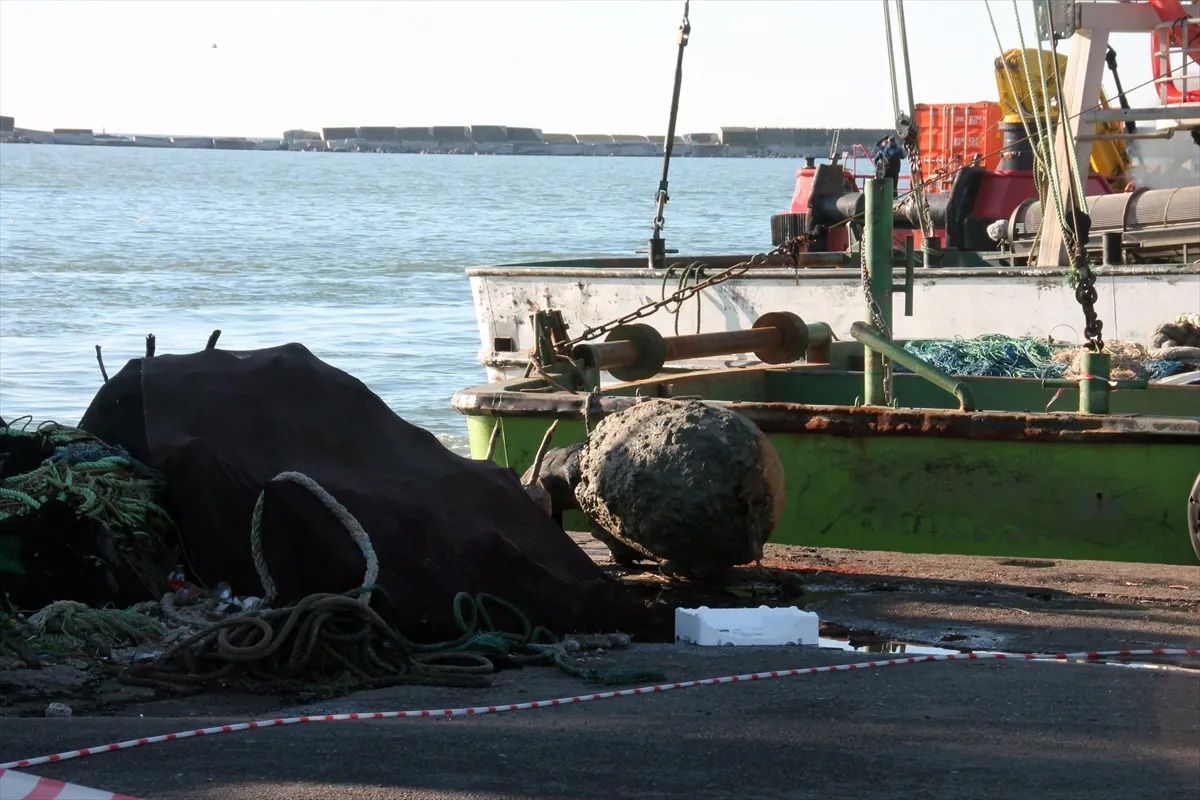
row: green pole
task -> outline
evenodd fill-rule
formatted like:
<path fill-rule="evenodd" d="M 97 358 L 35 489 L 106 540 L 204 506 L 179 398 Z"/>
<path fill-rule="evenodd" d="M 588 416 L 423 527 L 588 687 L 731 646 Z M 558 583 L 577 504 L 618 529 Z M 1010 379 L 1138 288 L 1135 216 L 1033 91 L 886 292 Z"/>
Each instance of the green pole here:
<path fill-rule="evenodd" d="M 865 212 L 863 244 L 863 257 L 866 272 L 867 310 L 867 323 L 880 330 L 890 339 L 892 326 L 892 263 L 893 217 L 892 206 L 893 188 L 891 179 L 872 179 L 865 181 Z M 865 404 L 871 406 L 886 405 L 888 396 L 885 371 L 886 360 L 882 354 L 864 345 Z"/>
<path fill-rule="evenodd" d="M 1079 410 L 1081 414 L 1109 414 L 1109 381 L 1111 370 L 1111 356 L 1106 353 L 1100 353 L 1084 350 L 1081 356 L 1081 369 L 1084 375 L 1079 384 Z"/>

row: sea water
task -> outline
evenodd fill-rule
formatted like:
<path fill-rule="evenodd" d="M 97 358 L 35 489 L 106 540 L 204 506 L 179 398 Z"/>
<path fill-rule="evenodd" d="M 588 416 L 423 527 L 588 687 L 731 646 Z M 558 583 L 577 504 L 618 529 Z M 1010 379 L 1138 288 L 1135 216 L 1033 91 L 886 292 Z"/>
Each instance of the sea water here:
<path fill-rule="evenodd" d="M 486 379 L 476 357 L 481 347 L 465 268 L 472 265 L 599 255 L 632 256 L 648 240 L 662 161 L 652 158 L 458 156 L 189 150 L 0 144 L 0 415 L 76 424 L 102 382 L 93 347 L 100 344 L 109 375 L 144 352 L 146 334 L 155 334 L 158 354 L 200 350 L 213 330 L 221 329 L 220 348 L 251 349 L 299 341 L 321 359 L 361 379 L 404 419 L 430 430 L 458 452 L 466 452 L 465 419 L 448 406 L 453 392 Z M 770 248 L 770 215 L 788 208 L 800 162 L 788 159 L 674 159 L 664 238 L 683 253 L 759 252 Z"/>

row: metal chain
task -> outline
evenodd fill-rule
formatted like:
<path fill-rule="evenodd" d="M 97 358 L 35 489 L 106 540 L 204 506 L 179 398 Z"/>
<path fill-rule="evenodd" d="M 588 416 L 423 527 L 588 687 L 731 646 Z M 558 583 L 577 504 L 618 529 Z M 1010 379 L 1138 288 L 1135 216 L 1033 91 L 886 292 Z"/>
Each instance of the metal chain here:
<path fill-rule="evenodd" d="M 910 180 L 921 219 L 923 237 L 931 237 L 935 231 L 927 197 L 923 188 L 924 183 L 921 164 L 919 147 L 915 143 L 910 147 L 906 146 L 907 153 L 910 165 Z M 916 130 L 914 122 L 914 131 Z"/>
<path fill-rule="evenodd" d="M 646 317 L 673 304 L 680 305 L 707 288 L 718 285 L 749 270 L 754 267 L 763 265 L 770 257 L 778 255 L 783 257 L 785 268 L 794 267 L 795 263 L 791 255 L 792 242 L 786 242 L 773 250 L 753 256 L 748 260 L 734 265 L 699 283 L 678 290 L 671 295 L 661 300 L 648 303 L 627 314 L 594 327 L 589 327 L 579 336 L 564 342 L 560 347 L 565 348 L 597 338 L 621 326 Z"/>
<path fill-rule="evenodd" d="M 1088 349 L 1098 352 L 1103 351 L 1104 345 L 1102 333 L 1103 325 L 1096 312 L 1095 305 L 1098 295 L 1095 285 L 1095 275 L 1090 266 L 1087 253 L 1087 243 L 1089 239 L 1091 222 L 1088 213 L 1072 210 L 1073 225 L 1065 228 L 1066 239 L 1072 253 L 1072 265 L 1075 281 L 1075 296 L 1083 311 L 1085 319 L 1084 331 Z"/>
<path fill-rule="evenodd" d="M 1094 351 L 1099 352 L 1104 349 L 1102 334 L 1103 322 L 1099 319 L 1094 307 L 1098 295 L 1094 285 L 1095 276 L 1087 262 L 1086 254 L 1081 257 L 1077 255 L 1075 259 L 1079 277 L 1075 292 L 1076 298 L 1083 310 L 1085 318 L 1085 336 Z"/>
<path fill-rule="evenodd" d="M 868 269 L 865 248 L 860 241 L 860 260 L 861 282 L 864 298 L 867 304 L 870 316 L 870 322 L 882 333 L 885 338 L 891 339 L 890 328 L 883 319 L 881 310 L 874 298 L 870 288 L 870 277 Z M 881 356 L 884 367 L 884 394 L 885 404 L 890 407 L 893 403 L 892 388 L 892 361 L 885 356 Z"/>

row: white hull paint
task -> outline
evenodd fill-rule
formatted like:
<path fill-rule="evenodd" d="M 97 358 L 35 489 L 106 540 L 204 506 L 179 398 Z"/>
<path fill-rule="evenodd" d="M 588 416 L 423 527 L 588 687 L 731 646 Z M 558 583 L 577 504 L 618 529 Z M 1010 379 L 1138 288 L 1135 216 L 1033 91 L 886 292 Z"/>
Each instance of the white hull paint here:
<path fill-rule="evenodd" d="M 481 341 L 480 361 L 486 368 L 489 381 L 521 376 L 533 339 L 530 317 L 536 310 L 557 309 L 564 315 L 571 337 L 663 297 L 663 273 L 642 268 L 564 267 L 520 267 L 479 267 L 468 269 Z M 894 337 L 899 339 L 966 338 L 995 333 L 1081 343 L 1084 316 L 1062 269 L 968 268 L 964 269 L 917 269 L 914 278 L 914 316 L 905 318 L 903 294 L 894 296 Z M 699 293 L 700 332 L 748 328 L 762 313 L 791 310 L 807 322 L 826 322 L 840 339 L 849 339 L 851 323 L 865 318 L 861 277 L 857 269 L 761 269 L 750 272 Z M 1162 264 L 1098 269 L 1096 310 L 1104 324 L 1104 338 L 1149 343 L 1155 327 L 1183 313 L 1200 313 L 1200 266 L 1199 262 L 1184 266 Z M 677 317 L 663 309 L 640 321 L 668 335 L 696 333 L 697 299 L 687 300 Z M 692 364 L 697 367 L 745 363 L 748 358 L 725 358 Z M 667 295 L 677 288 L 677 277 L 668 280 Z"/>

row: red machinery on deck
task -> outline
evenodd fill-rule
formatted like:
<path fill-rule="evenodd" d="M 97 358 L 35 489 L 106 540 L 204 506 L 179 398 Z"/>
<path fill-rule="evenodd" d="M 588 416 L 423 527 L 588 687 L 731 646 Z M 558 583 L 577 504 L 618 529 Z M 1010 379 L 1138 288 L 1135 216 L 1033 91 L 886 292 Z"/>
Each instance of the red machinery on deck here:
<path fill-rule="evenodd" d="M 1010 142 L 1001 135 L 1001 106 L 993 101 L 967 104 L 917 105 L 916 112 L 922 174 L 926 176 L 925 194 L 938 243 L 948 249 L 985 251 L 997 248 L 987 229 L 993 223 L 1008 219 L 1024 202 L 1037 197 L 1030 144 L 1021 137 Z M 871 156 L 862 145 L 855 145 L 843 164 L 835 156 L 831 163 L 818 165 L 811 158 L 798 172 L 790 210 L 771 217 L 773 244 L 795 241 L 800 252 L 837 252 L 849 249 L 854 221 L 862 218 L 863 208 L 862 181 L 874 172 L 858 172 L 858 160 L 863 157 L 873 167 Z M 1163 24 L 1150 33 L 1153 77 L 1164 106 L 1200 102 L 1200 32 L 1200 23 L 1190 18 L 1180 0 L 1147 0 Z M 907 176 L 902 176 L 897 191 L 903 196 L 895 206 L 895 241 L 899 248 L 910 235 L 918 246 L 922 239 L 920 217 L 914 198 L 908 193 Z M 1089 197 L 1113 194 L 1116 190 L 1102 174 L 1090 173 L 1085 191 Z M 1141 191 L 1129 184 L 1123 191 Z"/>

